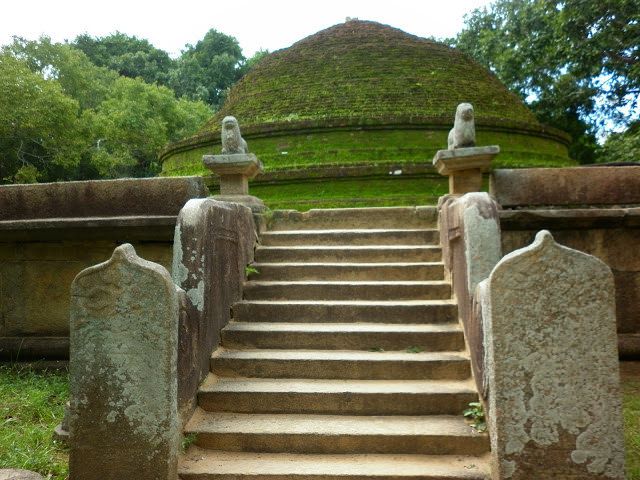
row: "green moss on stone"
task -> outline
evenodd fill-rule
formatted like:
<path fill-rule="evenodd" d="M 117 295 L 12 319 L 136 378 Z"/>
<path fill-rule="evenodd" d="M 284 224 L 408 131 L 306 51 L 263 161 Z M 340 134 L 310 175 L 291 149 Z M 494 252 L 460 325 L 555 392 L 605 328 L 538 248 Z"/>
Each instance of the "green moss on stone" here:
<path fill-rule="evenodd" d="M 250 148 L 263 162 L 268 173 L 323 166 L 430 164 L 437 150 L 445 148 L 457 104 L 470 101 L 475 108 L 478 145 L 500 145 L 501 151 L 493 167 L 542 167 L 575 165 L 568 157 L 566 134 L 540 124 L 528 108 L 489 71 L 461 52 L 442 44 L 414 36 L 388 26 L 366 21 L 350 21 L 326 29 L 265 57 L 231 90 L 224 105 L 198 135 L 169 146 L 161 155 L 164 175 L 208 174 L 201 164 L 202 155 L 220 152 L 220 123 L 225 115 L 236 115 Z M 299 181 L 301 190 L 277 185 L 256 187 L 265 201 L 278 208 L 312 200 L 305 193 L 313 188 Z M 405 202 L 398 191 L 384 199 L 357 195 L 356 190 L 346 190 L 333 179 L 327 179 L 326 187 L 340 193 L 332 196 L 331 203 L 349 202 L 379 202 Z M 424 178 L 424 192 L 433 190 L 441 179 Z M 424 202 L 428 193 L 411 197 L 418 203 Z"/>

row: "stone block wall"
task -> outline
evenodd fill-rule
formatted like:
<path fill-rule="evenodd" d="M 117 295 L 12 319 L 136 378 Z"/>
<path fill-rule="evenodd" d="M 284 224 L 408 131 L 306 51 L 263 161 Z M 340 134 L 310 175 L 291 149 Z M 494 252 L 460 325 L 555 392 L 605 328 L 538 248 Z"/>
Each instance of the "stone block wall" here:
<path fill-rule="evenodd" d="M 597 257 L 610 267 L 614 276 L 616 292 L 616 315 L 620 357 L 625 358 L 640 358 L 640 257 L 638 253 L 640 244 L 640 166 L 611 167 L 602 166 L 555 169 L 496 170 L 491 176 L 491 193 L 501 206 L 500 219 L 502 234 L 502 247 L 505 254 L 530 244 L 539 230 L 548 229 L 559 243 Z"/>
<path fill-rule="evenodd" d="M 0 359 L 68 358 L 69 340 L 69 291 L 72 280 L 83 269 L 109 259 L 115 247 L 124 243 L 132 243 L 142 257 L 171 269 L 173 237 L 178 212 L 190 198 L 204 197 L 209 193 L 200 177 L 132 179 L 26 185 L 0 186 L 0 322 Z"/>

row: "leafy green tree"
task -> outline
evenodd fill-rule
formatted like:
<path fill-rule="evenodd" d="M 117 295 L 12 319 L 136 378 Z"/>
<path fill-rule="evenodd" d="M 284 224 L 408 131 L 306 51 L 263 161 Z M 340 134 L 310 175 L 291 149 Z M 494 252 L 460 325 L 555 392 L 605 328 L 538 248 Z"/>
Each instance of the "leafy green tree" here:
<path fill-rule="evenodd" d="M 12 43 L 2 48 L 3 52 L 23 61 L 28 66 L 32 72 L 40 74 L 44 78 L 57 81 L 65 94 L 77 100 L 81 109 L 94 108 L 104 100 L 111 85 L 118 75 L 104 68 L 100 68 L 93 64 L 85 54 L 68 44 L 52 43 L 49 37 L 44 36 L 34 42 L 15 36 Z"/>
<path fill-rule="evenodd" d="M 603 162 L 640 162 L 640 120 L 633 122 L 625 132 L 611 134 L 606 141 L 599 156 L 599 160 Z"/>
<path fill-rule="evenodd" d="M 86 151 L 87 144 L 82 125 L 78 118 L 79 102 L 65 95 L 60 84 L 55 79 L 46 79 L 31 70 L 25 61 L 16 58 L 5 52 L 0 55 L 0 119 L 0 183 L 29 183 L 41 180 L 57 180 L 70 178 L 73 169 L 79 165 L 82 154 Z"/>
<path fill-rule="evenodd" d="M 175 141 L 195 132 L 213 113 L 205 103 L 176 99 L 174 93 L 167 87 L 146 84 L 141 78 L 134 79 L 120 77 L 114 83 L 107 98 L 87 121 L 91 123 L 93 134 L 93 143 L 90 162 L 96 169 L 101 177 L 112 178 L 127 176 L 150 176 L 159 173 L 158 153 L 168 142 Z"/>
<path fill-rule="evenodd" d="M 93 64 L 84 53 L 67 44 L 52 43 L 47 37 L 34 42 L 17 39 L 0 52 L 0 123 L 0 182 L 24 182 L 154 175 L 158 171 L 157 154 L 167 143 L 193 134 L 213 113 L 205 103 L 176 98 L 174 92 L 166 87 L 148 84 L 140 78 L 133 79 L 120 76 L 115 72 Z"/>
<path fill-rule="evenodd" d="M 629 123 L 628 110 L 640 101 L 640 11 L 637 0 L 498 0 L 488 7 L 477 9 L 465 18 L 465 26 L 453 43 L 495 72 L 506 85 L 528 101 L 541 120 L 567 131 L 573 135 L 572 155 L 584 164 L 595 159 L 595 132 L 611 122 L 622 124 Z"/>
<path fill-rule="evenodd" d="M 149 41 L 117 32 L 104 37 L 92 37 L 87 34 L 77 36 L 72 45 L 86 54 L 95 65 L 108 68 L 126 77 L 133 78 L 141 77 L 146 83 L 157 83 L 167 86 L 170 72 L 174 67 L 174 62 L 166 52 L 153 46 Z"/>
<path fill-rule="evenodd" d="M 171 72 L 170 86 L 174 89 L 178 96 L 183 96 L 189 99 L 206 101 L 215 108 L 219 107 L 224 100 L 225 94 L 228 88 L 239 79 L 242 74 L 241 66 L 244 60 L 241 49 L 236 39 L 212 29 L 205 34 L 204 38 L 193 45 L 187 45 L 177 63 L 177 68 Z"/>

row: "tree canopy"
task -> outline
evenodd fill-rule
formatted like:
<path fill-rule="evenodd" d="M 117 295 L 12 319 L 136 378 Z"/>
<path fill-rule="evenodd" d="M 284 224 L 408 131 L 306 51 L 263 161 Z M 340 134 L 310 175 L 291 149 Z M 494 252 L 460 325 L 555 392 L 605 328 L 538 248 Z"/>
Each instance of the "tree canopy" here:
<path fill-rule="evenodd" d="M 226 90 L 242 76 L 243 72 L 242 67 L 245 60 L 237 40 L 212 28 L 205 34 L 204 38 L 194 45 L 187 45 L 177 63 L 176 69 L 171 72 L 170 84 L 179 96 L 183 96 L 195 100 L 202 100 L 217 108 L 222 104 Z"/>
<path fill-rule="evenodd" d="M 174 67 L 174 62 L 166 52 L 153 46 L 149 41 L 117 32 L 104 37 L 92 37 L 87 34 L 77 36 L 72 45 L 83 52 L 95 65 L 108 68 L 125 77 L 134 78 L 141 77 L 146 83 L 156 83 L 167 86 L 170 72 Z"/>
<path fill-rule="evenodd" d="M 565 130 L 573 136 L 572 155 L 585 164 L 595 159 L 596 132 L 605 133 L 613 126 L 627 126 L 637 114 L 640 100 L 640 11 L 637 0 L 498 0 L 487 7 L 475 10 L 465 18 L 465 27 L 453 41 L 454 45 L 463 50 L 488 67 L 509 87 L 523 97 L 542 121 Z"/>
<path fill-rule="evenodd" d="M 176 98 L 172 90 L 161 85 L 146 83 L 141 77 L 131 78 L 121 76 L 109 69 L 95 65 L 83 52 L 68 44 L 54 43 L 45 37 L 37 41 L 28 41 L 17 38 L 0 52 L 0 119 L 0 182 L 6 183 L 154 175 L 158 173 L 157 154 L 164 145 L 195 132 L 212 114 L 211 108 L 202 102 Z"/>

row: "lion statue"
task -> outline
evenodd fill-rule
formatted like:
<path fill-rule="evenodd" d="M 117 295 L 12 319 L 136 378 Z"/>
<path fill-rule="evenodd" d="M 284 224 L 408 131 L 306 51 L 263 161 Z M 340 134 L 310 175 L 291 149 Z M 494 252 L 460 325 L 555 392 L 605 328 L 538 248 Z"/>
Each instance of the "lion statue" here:
<path fill-rule="evenodd" d="M 222 154 L 244 154 L 249 153 L 248 147 L 246 141 L 242 138 L 238 122 L 236 118 L 232 116 L 228 116 L 223 119 L 222 124 L 221 138 L 222 146 Z"/>
<path fill-rule="evenodd" d="M 448 149 L 450 150 L 459 148 L 474 147 L 476 143 L 475 140 L 475 132 L 474 113 L 473 106 L 469 103 L 462 103 L 457 106 L 455 118 L 454 126 L 450 131 L 448 137 Z"/>

